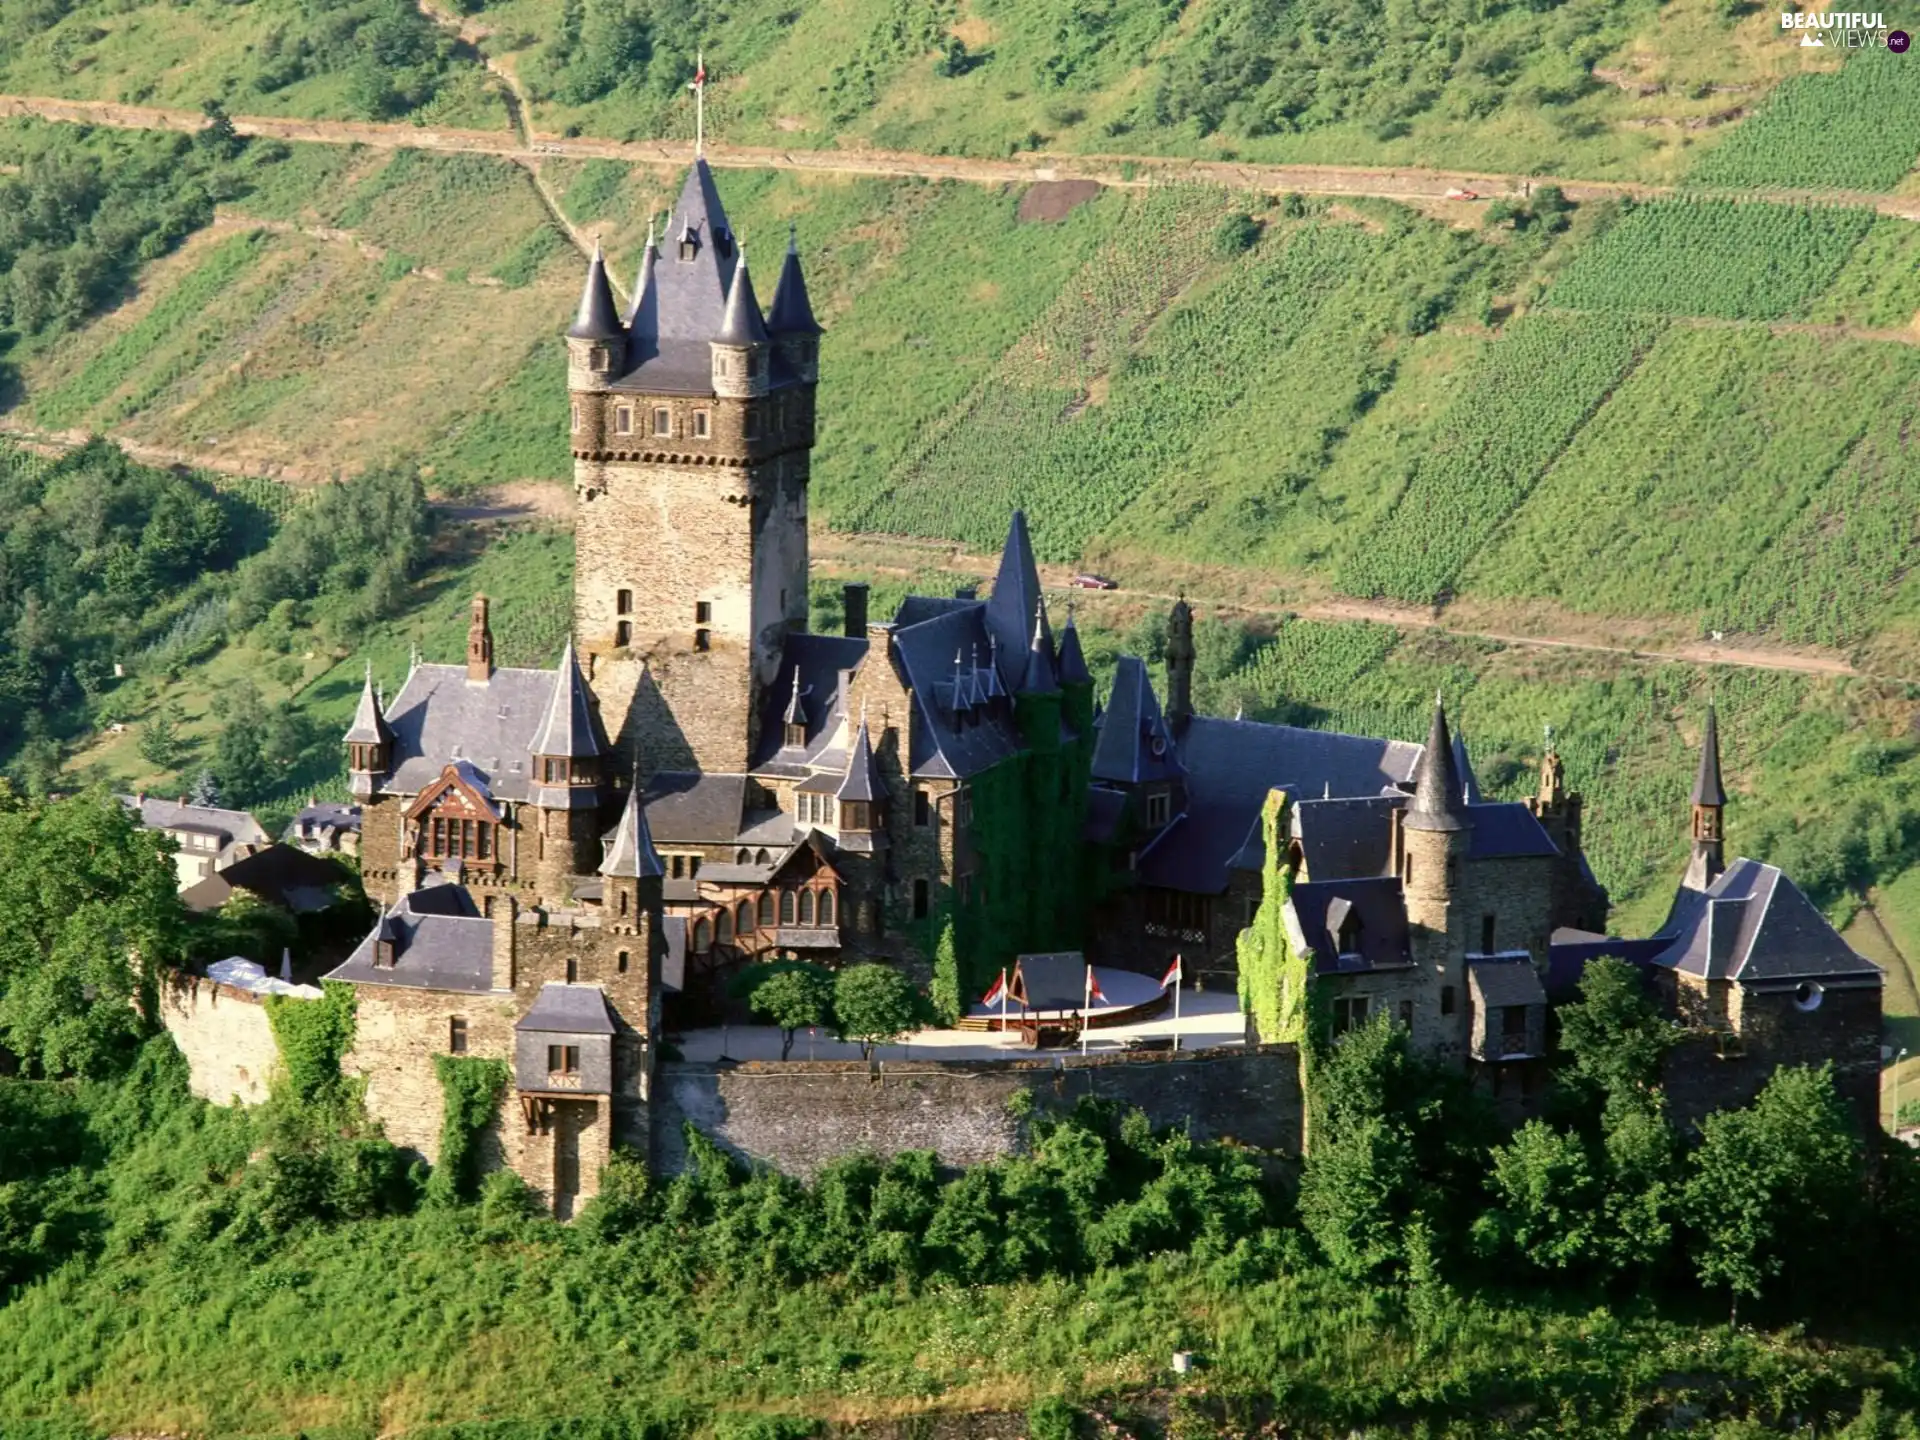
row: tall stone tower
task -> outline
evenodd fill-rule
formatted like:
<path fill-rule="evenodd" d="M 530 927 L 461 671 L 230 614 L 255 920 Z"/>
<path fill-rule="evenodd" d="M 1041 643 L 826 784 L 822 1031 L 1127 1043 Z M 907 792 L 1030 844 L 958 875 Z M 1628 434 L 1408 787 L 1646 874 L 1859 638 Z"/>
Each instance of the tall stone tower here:
<path fill-rule="evenodd" d="M 770 316 L 762 315 L 747 268 L 704 159 L 695 160 L 661 243 L 650 234 L 628 312 L 618 315 L 600 255 L 591 262 L 578 316 L 568 333 L 571 436 L 578 504 L 574 628 L 603 724 L 646 776 L 663 771 L 743 772 L 750 760 L 765 693 L 778 672 L 784 637 L 807 626 L 807 496 L 814 437 L 819 326 L 813 318 L 796 247 L 790 242 Z"/>
<path fill-rule="evenodd" d="M 1418 1003 L 1415 1040 L 1442 1059 L 1464 1055 L 1468 1024 L 1464 959 L 1470 906 L 1467 858 L 1471 845 L 1472 828 L 1442 703 L 1437 696 L 1430 731 L 1416 772 L 1414 793 L 1400 815 L 1397 855 L 1413 957 L 1430 984 Z"/>

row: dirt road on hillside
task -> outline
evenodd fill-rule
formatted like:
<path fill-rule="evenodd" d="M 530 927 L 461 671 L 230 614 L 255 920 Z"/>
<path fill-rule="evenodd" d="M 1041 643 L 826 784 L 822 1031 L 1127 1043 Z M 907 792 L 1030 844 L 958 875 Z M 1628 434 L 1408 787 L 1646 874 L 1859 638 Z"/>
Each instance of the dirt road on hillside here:
<path fill-rule="evenodd" d="M 797 149 L 709 144 L 705 156 L 714 167 L 950 180 L 986 184 L 1017 184 L 1076 179 L 1123 188 L 1187 182 L 1266 192 L 1407 199 L 1444 199 L 1450 190 L 1470 190 L 1481 196 L 1523 196 L 1539 185 L 1559 185 L 1571 199 L 1652 198 L 1671 193 L 1671 187 L 1559 177 L 1406 168 L 1263 164 L 1130 156 L 1083 156 L 1040 152 L 1009 159 L 935 156 L 876 149 Z M 677 168 L 689 159 L 686 143 L 544 136 L 528 132 L 523 95 L 508 71 L 495 65 L 514 98 L 511 110 L 517 133 L 374 123 L 249 116 L 231 116 L 238 133 L 289 141 L 491 154 L 525 164 L 540 157 L 615 160 Z M 0 117 L 31 116 L 56 122 L 192 132 L 207 123 L 200 111 L 43 97 L 0 95 Z M 1776 192 L 1766 199 L 1872 208 L 1893 217 L 1920 221 L 1920 198 L 1846 192 Z M 562 215 L 559 222 L 581 242 Z"/>

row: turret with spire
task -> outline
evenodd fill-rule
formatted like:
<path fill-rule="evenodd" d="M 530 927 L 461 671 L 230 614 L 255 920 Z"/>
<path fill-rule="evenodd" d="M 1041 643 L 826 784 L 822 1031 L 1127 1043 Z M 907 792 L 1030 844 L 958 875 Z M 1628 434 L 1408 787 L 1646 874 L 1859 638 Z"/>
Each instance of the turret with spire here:
<path fill-rule="evenodd" d="M 1093 686 L 1092 677 L 1084 656 L 1073 609 L 1070 603 L 1065 624 L 1061 632 L 1058 656 L 1058 677 L 1063 695 L 1063 714 L 1069 726 L 1082 735 L 1089 734 L 1093 721 Z"/>
<path fill-rule="evenodd" d="M 1682 885 L 1692 889 L 1705 891 L 1725 869 L 1723 815 L 1726 799 L 1722 780 L 1715 706 L 1709 703 L 1696 776 L 1691 795 L 1691 854 Z"/>
<path fill-rule="evenodd" d="M 770 353 L 772 338 L 759 307 L 750 278 L 746 255 L 741 251 L 735 264 L 720 327 L 711 341 L 713 389 L 716 395 L 733 398 L 749 398 L 767 394 L 771 379 Z"/>
<path fill-rule="evenodd" d="M 561 905 L 569 900 L 570 877 L 590 872 L 595 862 L 595 844 L 600 838 L 598 818 L 608 748 L 594 712 L 591 694 L 577 664 L 571 636 L 566 642 L 540 722 L 528 747 L 534 772 L 529 787 L 529 804 L 537 809 L 533 867 L 539 892 L 548 904 Z"/>
<path fill-rule="evenodd" d="M 1167 696 L 1165 714 L 1177 737 L 1182 734 L 1193 715 L 1192 684 L 1196 653 L 1193 638 L 1193 619 L 1191 609 L 1182 594 L 1169 612 L 1166 650 Z"/>
<path fill-rule="evenodd" d="M 362 692 L 352 725 L 343 738 L 348 748 L 351 790 L 356 798 L 364 801 L 375 796 L 380 780 L 391 767 L 393 733 L 385 718 L 380 697 L 374 685 L 369 662 Z"/>
<path fill-rule="evenodd" d="M 569 387 L 573 390 L 603 390 L 626 369 L 627 329 L 622 323 L 607 273 L 604 251 L 596 239 L 573 325 L 566 332 L 569 360 Z"/>
<path fill-rule="evenodd" d="M 789 242 L 768 317 L 768 327 L 787 365 L 802 382 L 812 385 L 817 379 L 818 344 L 822 329 L 814 316 L 798 250 L 797 233 L 790 227 Z"/>
<path fill-rule="evenodd" d="M 1467 863 L 1472 843 L 1473 825 L 1441 696 L 1436 693 L 1428 736 L 1414 772 L 1414 792 L 1398 815 L 1394 846 L 1413 959 L 1432 979 L 1432 1009 L 1415 1004 L 1415 1041 L 1423 1049 L 1446 1058 L 1464 1052 L 1471 1005 L 1466 1002 L 1466 953 L 1481 948 L 1484 931 L 1468 931 L 1486 918 L 1476 914 Z"/>

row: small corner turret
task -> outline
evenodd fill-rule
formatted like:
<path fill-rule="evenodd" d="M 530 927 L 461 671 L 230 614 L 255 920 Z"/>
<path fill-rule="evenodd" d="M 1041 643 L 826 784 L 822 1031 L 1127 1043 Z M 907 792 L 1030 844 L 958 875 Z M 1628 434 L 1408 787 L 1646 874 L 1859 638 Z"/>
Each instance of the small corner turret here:
<path fill-rule="evenodd" d="M 390 770 L 393 734 L 385 718 L 380 697 L 374 686 L 369 662 L 361 696 L 352 725 L 343 739 L 349 750 L 350 789 L 356 798 L 364 801 L 375 795 L 380 779 Z"/>
<path fill-rule="evenodd" d="M 1726 797 L 1722 781 L 1715 706 L 1709 703 L 1697 772 L 1691 795 L 1691 856 L 1682 884 L 1687 888 L 1704 891 L 1725 871 L 1723 822 Z"/>
<path fill-rule="evenodd" d="M 790 227 L 789 244 L 774 294 L 768 327 L 781 354 L 788 366 L 802 383 L 813 385 L 817 380 L 819 338 L 823 331 L 813 313 L 798 250 L 796 232 Z"/>
<path fill-rule="evenodd" d="M 616 306 L 607 273 L 604 252 L 596 240 L 575 320 L 566 333 L 569 358 L 569 387 L 574 390 L 604 390 L 625 368 L 627 335 Z"/>
<path fill-rule="evenodd" d="M 713 393 L 728 398 L 750 398 L 766 394 L 770 387 L 772 337 L 762 316 L 751 282 L 744 249 L 737 258 L 720 328 L 711 341 Z"/>
<path fill-rule="evenodd" d="M 1193 637 L 1193 617 L 1189 605 L 1181 594 L 1169 612 L 1166 650 L 1167 702 L 1164 712 L 1176 736 L 1182 734 L 1193 716 L 1192 683 L 1196 655 Z"/>

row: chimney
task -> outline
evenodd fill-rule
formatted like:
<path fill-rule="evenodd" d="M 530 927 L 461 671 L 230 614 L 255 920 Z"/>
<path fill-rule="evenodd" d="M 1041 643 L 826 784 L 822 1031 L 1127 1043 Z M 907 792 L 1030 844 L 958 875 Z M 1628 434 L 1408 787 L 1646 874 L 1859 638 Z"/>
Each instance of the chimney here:
<path fill-rule="evenodd" d="M 496 991 L 511 991 L 515 984 L 515 945 L 516 941 L 517 901 L 511 894 L 496 897 L 492 906 L 492 988 Z"/>
<path fill-rule="evenodd" d="M 493 641 L 489 625 L 489 599 L 482 593 L 473 597 L 470 626 L 467 647 L 467 679 L 469 683 L 488 683 L 493 669 Z"/>
<path fill-rule="evenodd" d="M 849 638 L 866 639 L 868 616 L 869 585 L 861 582 L 851 582 L 843 586 L 844 634 Z"/>

